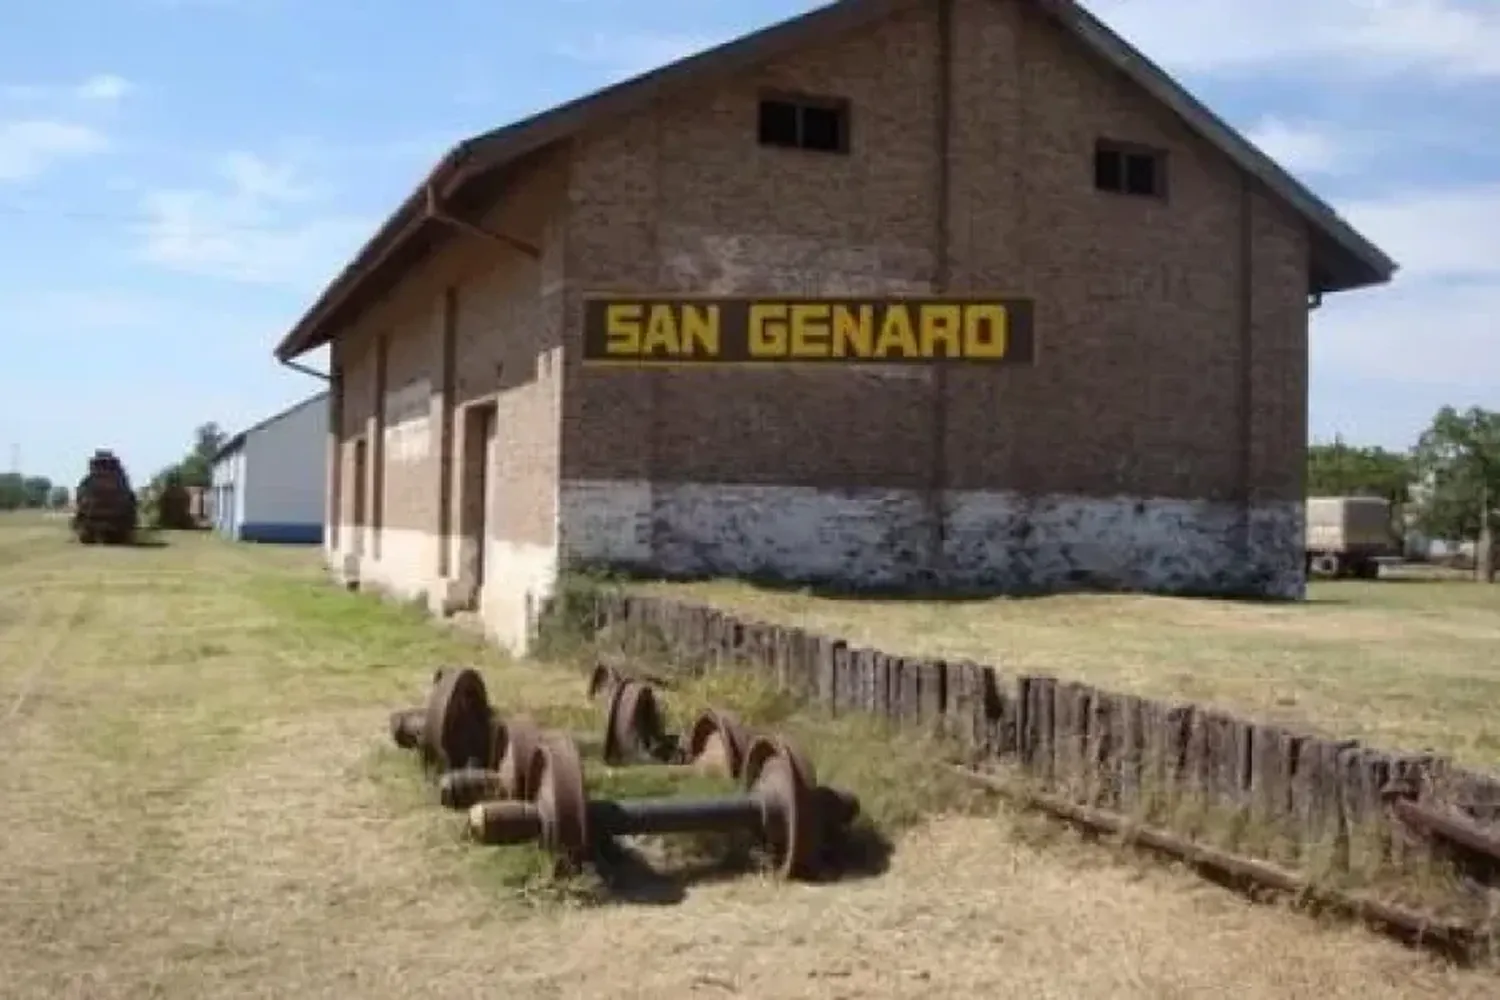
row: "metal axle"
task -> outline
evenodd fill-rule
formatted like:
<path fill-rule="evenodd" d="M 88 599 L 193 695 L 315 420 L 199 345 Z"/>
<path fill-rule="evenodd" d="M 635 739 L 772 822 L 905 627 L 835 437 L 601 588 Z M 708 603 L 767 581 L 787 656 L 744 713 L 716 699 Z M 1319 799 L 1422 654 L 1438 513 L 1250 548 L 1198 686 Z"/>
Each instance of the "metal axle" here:
<path fill-rule="evenodd" d="M 775 823 L 774 804 L 753 793 L 697 799 L 664 798 L 628 800 L 590 800 L 585 804 L 588 828 L 600 837 L 708 832 L 763 831 Z M 546 830 L 542 812 L 534 803 L 518 801 L 488 801 L 475 804 L 470 812 L 471 826 L 478 841 L 493 845 L 527 843 L 541 838 Z M 819 819 L 828 831 L 841 829 L 853 821 L 859 812 L 859 801 L 848 792 L 821 785 L 813 791 Z"/>
<path fill-rule="evenodd" d="M 740 778 L 747 792 L 706 800 L 661 799 L 622 801 L 588 800 L 576 744 L 565 736 L 554 735 L 537 746 L 526 769 L 528 793 L 518 799 L 477 803 L 469 811 L 469 835 L 476 841 L 492 844 L 536 842 L 573 864 L 581 863 L 609 837 L 625 834 L 662 834 L 678 832 L 748 831 L 760 836 L 776 857 L 776 870 L 784 877 L 806 877 L 815 870 L 820 850 L 838 836 L 859 812 L 854 796 L 818 787 L 811 764 L 793 747 L 782 741 L 761 737 L 750 746 Z"/>
<path fill-rule="evenodd" d="M 764 824 L 765 804 L 758 798 L 748 794 L 709 799 L 654 799 L 619 801 L 598 800 L 589 802 L 587 811 L 590 827 L 603 836 L 637 835 L 750 830 L 760 830 Z"/>
<path fill-rule="evenodd" d="M 720 831 L 759 830 L 765 826 L 767 807 L 758 796 L 750 795 L 733 795 L 720 798 L 694 800 L 670 798 L 630 800 L 591 800 L 586 803 L 587 825 L 599 837 Z M 471 825 L 482 842 L 494 845 L 524 843 L 541 838 L 545 832 L 542 812 L 534 803 L 514 801 L 491 801 L 474 806 L 471 812 Z"/>
<path fill-rule="evenodd" d="M 479 802 L 504 797 L 509 790 L 505 776 L 499 771 L 480 768 L 463 768 L 446 773 L 438 780 L 439 800 L 443 806 L 452 809 L 466 809 Z"/>

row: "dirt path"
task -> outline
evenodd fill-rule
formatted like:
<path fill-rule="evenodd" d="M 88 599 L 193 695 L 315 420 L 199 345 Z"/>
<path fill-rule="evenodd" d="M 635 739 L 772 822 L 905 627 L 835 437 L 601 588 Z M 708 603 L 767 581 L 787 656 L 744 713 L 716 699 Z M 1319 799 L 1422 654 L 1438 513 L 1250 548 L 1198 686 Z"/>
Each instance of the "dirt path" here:
<path fill-rule="evenodd" d="M 0 738 L 9 756 L 0 773 L 0 996 L 11 997 L 554 997 L 863 997 L 1167 998 L 1214 996 L 1349 998 L 1495 996 L 1494 978 L 1448 972 L 1371 936 L 1248 905 L 1181 875 L 1037 836 L 1010 817 L 936 821 L 906 839 L 886 877 L 833 887 L 779 886 L 753 878 L 694 887 L 680 905 L 535 910 L 501 897 L 473 875 L 473 851 L 457 843 L 452 816 L 396 808 L 368 772 L 387 706 L 411 688 L 411 667 L 388 664 L 389 635 L 360 644 L 335 631 L 290 629 L 274 610 L 277 581 L 302 572 L 293 559 L 194 540 L 149 553 L 75 549 L 66 560 L 42 559 L 23 586 L 9 569 L 0 586 L 0 705 L 10 705 L 36 657 L 54 643 L 52 657 Z M 401 655 L 453 656 L 450 636 L 400 621 L 412 633 Z"/>

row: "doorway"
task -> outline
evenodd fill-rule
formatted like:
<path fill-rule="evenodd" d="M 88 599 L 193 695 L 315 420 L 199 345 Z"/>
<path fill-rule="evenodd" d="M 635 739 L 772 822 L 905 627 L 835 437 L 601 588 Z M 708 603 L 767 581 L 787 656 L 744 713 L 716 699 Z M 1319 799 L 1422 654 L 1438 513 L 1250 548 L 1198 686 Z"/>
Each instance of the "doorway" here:
<path fill-rule="evenodd" d="M 352 515 L 354 534 L 354 552 L 358 555 L 364 555 L 367 519 L 368 479 L 368 441 L 362 437 L 355 440 L 354 445 Z"/>
<path fill-rule="evenodd" d="M 490 470 L 493 457 L 497 417 L 495 402 L 485 402 L 469 406 L 464 410 L 462 434 L 460 537 L 460 579 L 469 585 L 465 588 L 472 595 L 471 610 L 478 610 L 486 575 L 485 554 L 488 536 L 487 522 L 493 499 L 493 484 Z"/>

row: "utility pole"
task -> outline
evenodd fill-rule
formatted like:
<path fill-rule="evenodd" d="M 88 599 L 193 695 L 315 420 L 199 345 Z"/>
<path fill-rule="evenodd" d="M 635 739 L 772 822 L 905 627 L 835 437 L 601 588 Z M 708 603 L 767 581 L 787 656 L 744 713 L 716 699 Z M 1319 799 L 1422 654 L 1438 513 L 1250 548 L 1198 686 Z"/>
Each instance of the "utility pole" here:
<path fill-rule="evenodd" d="M 1496 559 L 1496 541 L 1493 531 L 1493 515 L 1487 474 L 1481 481 L 1480 524 L 1479 536 L 1476 546 L 1475 573 L 1477 581 L 1494 584 L 1497 570 Z M 1481 472 L 1488 474 L 1488 469 L 1481 464 Z"/>
<path fill-rule="evenodd" d="M 21 448 L 19 443 L 12 443 L 10 453 L 10 470 L 17 475 L 21 475 Z"/>

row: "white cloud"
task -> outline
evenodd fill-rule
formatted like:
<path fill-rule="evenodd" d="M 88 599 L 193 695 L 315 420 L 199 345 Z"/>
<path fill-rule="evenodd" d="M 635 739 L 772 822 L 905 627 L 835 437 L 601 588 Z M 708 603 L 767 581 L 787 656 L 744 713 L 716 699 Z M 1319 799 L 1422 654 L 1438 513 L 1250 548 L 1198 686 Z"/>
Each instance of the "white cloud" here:
<path fill-rule="evenodd" d="M 657 33 L 612 33 L 596 32 L 578 41 L 558 46 L 558 54 L 576 61 L 603 67 L 620 77 L 630 77 L 653 69 L 724 42 L 729 35 Z"/>
<path fill-rule="evenodd" d="M 89 103 L 117 103 L 135 90 L 134 84 L 122 77 L 111 73 L 99 73 L 73 84 L 14 84 L 0 86 L 0 99 L 18 102 L 32 102 L 66 100 Z"/>
<path fill-rule="evenodd" d="M 106 137 L 94 129 L 75 123 L 45 120 L 19 120 L 0 123 L 0 183 L 30 180 L 62 161 L 84 157 L 101 152 L 109 146 Z"/>
<path fill-rule="evenodd" d="M 99 74 L 85 80 L 75 88 L 74 93 L 80 100 L 108 103 L 117 102 L 130 94 L 134 88 L 130 82 L 119 76 L 111 74 Z"/>
<path fill-rule="evenodd" d="M 1332 72 L 1387 76 L 1417 71 L 1447 78 L 1500 77 L 1500 4 L 1476 0 L 1197 0 L 1094 0 L 1089 8 L 1153 58 L 1177 71 L 1240 70 L 1272 62 L 1297 62 Z"/>
<path fill-rule="evenodd" d="M 1315 370 L 1340 376 L 1422 384 L 1440 384 L 1490 392 L 1500 398 L 1500 281 L 1454 286 L 1439 280 L 1413 278 L 1382 289 L 1350 293 L 1326 298 L 1324 308 L 1313 314 L 1310 345 L 1310 362 Z M 1361 404 L 1379 406 L 1378 400 L 1363 400 Z"/>
<path fill-rule="evenodd" d="M 1344 205 L 1344 215 L 1403 265 L 1391 287 L 1330 296 L 1312 319 L 1312 364 L 1343 376 L 1444 384 L 1500 393 L 1500 183 L 1359 202 Z"/>
<path fill-rule="evenodd" d="M 1266 117 L 1249 130 L 1247 136 L 1264 152 L 1289 171 L 1298 174 L 1326 174 L 1336 172 L 1347 164 L 1351 150 L 1325 130 L 1309 125 L 1289 122 L 1275 117 Z"/>
<path fill-rule="evenodd" d="M 97 154 L 110 146 L 107 137 L 95 127 L 69 118 L 80 109 L 54 115 L 41 116 L 34 108 L 26 117 L 0 118 L 0 183 L 33 179 L 61 161 Z M 97 74 L 75 84 L 66 86 L 29 84 L 0 85 L 0 101 L 13 104 L 50 104 L 60 101 L 71 104 L 105 104 L 119 102 L 133 89 L 128 80 L 113 74 Z"/>
<path fill-rule="evenodd" d="M 1341 212 L 1355 227 L 1394 256 L 1401 264 L 1404 278 L 1445 278 L 1482 277 L 1500 282 L 1500 182 L 1445 189 L 1414 191 L 1377 200 L 1349 202 L 1341 206 Z M 1496 373 L 1500 376 L 1500 360 L 1496 361 Z"/>
<path fill-rule="evenodd" d="M 289 203 L 305 201 L 314 195 L 312 189 L 298 179 L 296 168 L 289 164 L 274 164 L 252 154 L 237 152 L 226 155 L 221 164 L 221 171 L 233 190 L 242 198 L 265 203 Z"/>
<path fill-rule="evenodd" d="M 1088 7 L 1152 58 L 1178 74 L 1228 76 L 1251 106 L 1286 107 L 1317 78 L 1351 92 L 1399 80 L 1411 95 L 1432 94 L 1419 119 L 1393 117 L 1374 100 L 1352 119 L 1319 123 L 1288 113 L 1267 113 L 1245 131 L 1264 151 L 1295 173 L 1331 178 L 1380 193 L 1363 199 L 1335 198 L 1342 216 L 1398 261 L 1402 268 L 1390 286 L 1330 296 L 1312 317 L 1311 362 L 1321 385 L 1380 384 L 1385 394 L 1314 401 L 1341 421 L 1372 420 L 1406 400 L 1452 394 L 1500 400 L 1500 179 L 1479 165 L 1493 154 L 1487 121 L 1470 119 L 1460 104 L 1450 114 L 1437 87 L 1462 80 L 1474 97 L 1500 85 L 1500 4 L 1489 0 L 1207 0 L 1093 0 Z M 1402 162 L 1447 180 L 1436 185 L 1397 173 Z"/>
<path fill-rule="evenodd" d="M 320 214 L 319 191 L 302 180 L 295 168 L 243 152 L 226 155 L 218 166 L 219 187 L 150 191 L 142 201 L 147 217 L 142 254 L 148 261 L 180 272 L 258 284 L 284 285 L 301 289 L 317 288 L 349 258 L 375 225 L 369 218 L 339 213 Z"/>

